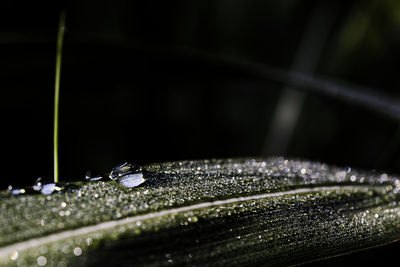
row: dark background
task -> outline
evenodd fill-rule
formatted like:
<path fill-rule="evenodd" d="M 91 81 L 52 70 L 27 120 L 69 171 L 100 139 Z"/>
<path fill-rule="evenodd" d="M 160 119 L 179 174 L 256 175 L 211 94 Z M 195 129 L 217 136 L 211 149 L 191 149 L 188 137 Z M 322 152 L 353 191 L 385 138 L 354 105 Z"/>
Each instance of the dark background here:
<path fill-rule="evenodd" d="M 30 184 L 39 176 L 52 177 L 52 137 L 55 58 L 58 21 L 61 8 L 66 8 L 67 21 L 62 64 L 60 107 L 60 181 L 83 178 L 88 169 L 106 173 L 117 164 L 127 160 L 138 164 L 185 159 L 267 156 L 277 155 L 325 162 L 331 164 L 400 173 L 400 134 L 397 121 L 370 109 L 320 94 L 294 91 L 281 84 L 255 77 L 230 66 L 222 66 L 193 55 L 193 51 L 209 54 L 221 54 L 278 67 L 290 71 L 297 71 L 368 87 L 394 100 L 399 98 L 400 2 L 387 0 L 332 1 L 262 0 L 134 1 L 124 0 L 100 1 L 70 1 L 66 4 L 37 2 L 4 4 L 0 10 L 0 56 L 2 177 L 0 186 L 4 190 L 9 184 L 20 185 Z M 281 119 L 280 115 L 291 114 L 292 120 Z"/>
<path fill-rule="evenodd" d="M 107 173 L 113 166 L 126 160 L 141 164 L 168 160 L 279 155 L 321 161 L 333 164 L 400 173 L 400 166 L 398 122 L 373 110 L 359 107 L 353 103 L 314 93 L 290 94 L 300 108 L 294 109 L 291 101 L 282 110 L 292 110 L 297 116 L 290 136 L 281 141 L 284 130 L 274 134 L 273 130 L 284 126 L 273 123 L 278 105 L 287 95 L 285 85 L 258 79 L 233 68 L 202 61 L 201 56 L 193 57 L 189 49 L 241 58 L 291 71 L 295 70 L 369 87 L 396 100 L 399 95 L 398 63 L 400 58 L 400 3 L 396 1 L 253 1 L 75 1 L 67 5 L 42 3 L 17 3 L 0 9 L 0 58 L 2 133 L 1 144 L 3 173 L 1 183 L 3 189 L 10 183 L 28 183 L 39 176 L 52 177 L 52 139 L 55 56 L 58 22 L 61 6 L 67 10 L 67 30 L 64 44 L 60 104 L 60 179 L 83 177 L 88 169 Z"/>

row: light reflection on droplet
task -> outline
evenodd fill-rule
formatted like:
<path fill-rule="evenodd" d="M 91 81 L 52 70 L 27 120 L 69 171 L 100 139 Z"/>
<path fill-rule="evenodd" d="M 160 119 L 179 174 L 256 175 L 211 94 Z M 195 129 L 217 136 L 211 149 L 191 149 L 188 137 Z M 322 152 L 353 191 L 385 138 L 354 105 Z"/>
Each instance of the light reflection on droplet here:
<path fill-rule="evenodd" d="M 136 173 L 134 174 L 130 174 L 123 176 L 119 179 L 119 183 L 124 186 L 128 188 L 132 188 L 136 187 L 141 184 L 145 182 L 145 180 L 142 173 Z"/>
<path fill-rule="evenodd" d="M 90 237 L 86 239 L 86 243 L 88 246 L 92 245 L 93 241 L 92 238 L 91 239 Z"/>
<path fill-rule="evenodd" d="M 12 254 L 10 255 L 10 259 L 12 260 L 16 260 L 17 259 L 19 255 L 18 251 L 16 251 L 12 252 Z"/>
<path fill-rule="evenodd" d="M 126 162 L 126 163 L 121 164 L 113 168 L 109 176 L 112 180 L 114 180 L 118 182 L 123 186 L 128 188 L 132 188 L 136 187 L 145 182 L 145 180 L 143 176 L 142 169 L 140 166 L 136 166 Z"/>

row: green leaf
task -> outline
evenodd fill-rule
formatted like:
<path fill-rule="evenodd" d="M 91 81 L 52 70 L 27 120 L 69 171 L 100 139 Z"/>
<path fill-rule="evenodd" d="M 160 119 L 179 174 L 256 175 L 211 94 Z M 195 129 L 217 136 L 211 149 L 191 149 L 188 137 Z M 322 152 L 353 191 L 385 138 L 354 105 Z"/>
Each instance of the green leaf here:
<path fill-rule="evenodd" d="M 244 264 L 293 265 L 339 255 L 392 242 L 400 237 L 399 179 L 387 175 L 334 167 L 319 163 L 272 158 L 267 160 L 252 159 L 186 161 L 147 165 L 143 167 L 143 176 L 147 181 L 140 186 L 132 189 L 125 189 L 113 181 L 84 183 L 79 190 L 51 195 L 10 196 L 6 192 L 1 193 L 0 248 L 0 265 L 43 265 L 50 266 L 69 265 L 73 266 L 96 265 L 158 265 L 181 264 L 208 265 L 240 265 Z"/>

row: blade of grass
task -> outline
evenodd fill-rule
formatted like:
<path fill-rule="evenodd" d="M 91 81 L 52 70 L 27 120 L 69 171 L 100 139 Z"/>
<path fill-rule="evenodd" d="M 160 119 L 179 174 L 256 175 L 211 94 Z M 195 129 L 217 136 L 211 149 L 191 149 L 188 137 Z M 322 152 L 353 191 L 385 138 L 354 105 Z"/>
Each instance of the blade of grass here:
<path fill-rule="evenodd" d="M 64 10 L 63 10 L 60 15 L 57 44 L 56 61 L 55 84 L 54 110 L 54 129 L 53 142 L 54 152 L 53 150 L 54 156 L 54 181 L 56 184 L 59 180 L 59 176 L 58 153 L 58 128 L 59 106 L 59 94 L 60 82 L 61 66 L 62 52 L 63 40 L 65 28 L 65 22 L 66 14 Z"/>

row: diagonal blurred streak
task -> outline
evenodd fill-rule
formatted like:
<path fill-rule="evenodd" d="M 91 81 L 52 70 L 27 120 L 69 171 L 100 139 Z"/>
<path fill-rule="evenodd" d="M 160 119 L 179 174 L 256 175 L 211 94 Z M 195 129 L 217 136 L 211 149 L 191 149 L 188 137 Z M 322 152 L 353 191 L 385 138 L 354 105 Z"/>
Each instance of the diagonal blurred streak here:
<path fill-rule="evenodd" d="M 329 1 L 324 1 L 319 3 L 315 9 L 311 18 L 306 28 L 305 33 L 301 41 L 291 69 L 292 71 L 301 72 L 305 74 L 311 74 L 315 71 L 333 25 L 336 15 L 336 6 Z M 304 103 L 306 92 L 296 90 L 291 86 L 285 86 L 277 103 L 264 143 L 262 150 L 262 155 L 284 155 L 289 145 Z"/>
<path fill-rule="evenodd" d="M 289 71 L 263 63 L 225 54 L 214 54 L 195 49 L 185 47 L 181 47 L 172 49 L 158 48 L 151 48 L 151 53 L 157 53 L 164 56 L 168 55 L 175 60 L 179 58 L 192 61 L 209 66 L 219 67 L 228 70 L 234 71 L 248 76 L 248 78 L 257 79 L 270 83 L 273 82 L 292 87 L 296 89 L 321 95 L 333 98 L 343 102 L 351 103 L 353 105 L 362 107 L 385 116 L 386 119 L 393 119 L 397 122 L 400 121 L 400 103 L 377 91 L 376 89 L 340 81 L 329 77 L 319 76 L 293 71 Z"/>
<path fill-rule="evenodd" d="M 234 55 L 208 52 L 185 46 L 177 46 L 171 47 L 160 45 L 144 45 L 131 41 L 122 42 L 113 38 L 109 35 L 90 37 L 86 34 L 84 35 L 71 33 L 69 43 L 72 45 L 94 45 L 99 43 L 110 45 L 116 45 L 121 49 L 129 49 L 150 58 L 160 58 L 164 61 L 169 62 L 179 62 L 183 65 L 187 61 L 208 67 L 219 68 L 230 71 L 236 74 L 246 75 L 248 78 L 261 81 L 267 84 L 274 83 L 281 84 L 299 90 L 329 97 L 358 106 L 385 116 L 385 119 L 393 119 L 397 124 L 400 120 L 400 103 L 380 92 L 375 88 L 370 88 L 350 83 L 345 83 L 329 77 L 315 75 L 298 71 L 290 71 L 253 60 L 239 57 Z M 46 43 L 48 39 L 44 38 L 36 41 L 40 43 Z"/>

